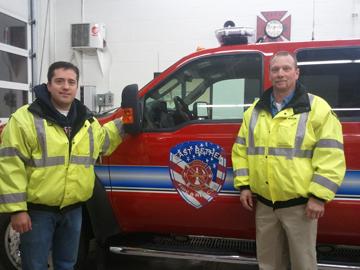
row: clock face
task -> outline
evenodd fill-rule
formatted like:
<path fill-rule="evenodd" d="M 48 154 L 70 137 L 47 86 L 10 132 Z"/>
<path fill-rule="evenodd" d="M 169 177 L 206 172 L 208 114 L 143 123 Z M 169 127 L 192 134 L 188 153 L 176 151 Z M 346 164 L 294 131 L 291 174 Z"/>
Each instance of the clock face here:
<path fill-rule="evenodd" d="M 265 27 L 265 34 L 269 37 L 273 39 L 275 39 L 281 36 L 282 32 L 283 32 L 284 28 L 283 24 L 278 20 L 271 20 L 269 21 L 268 21 Z"/>

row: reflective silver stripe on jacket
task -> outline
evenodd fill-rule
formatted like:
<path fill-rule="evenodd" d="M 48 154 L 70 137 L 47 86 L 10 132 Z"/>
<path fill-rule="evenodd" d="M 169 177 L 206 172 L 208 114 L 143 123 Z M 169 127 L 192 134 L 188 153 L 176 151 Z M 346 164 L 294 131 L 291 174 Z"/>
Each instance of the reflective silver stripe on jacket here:
<path fill-rule="evenodd" d="M 313 154 L 313 150 L 302 150 L 301 148 L 305 135 L 306 129 L 306 125 L 309 116 L 309 112 L 301 113 L 299 120 L 296 133 L 295 138 L 294 148 L 272 147 L 268 147 L 268 154 L 276 156 L 284 156 L 288 159 L 292 159 L 293 157 L 306 158 L 312 158 Z M 265 153 L 265 147 L 255 147 L 254 140 L 254 131 L 259 114 L 258 110 L 254 109 L 251 117 L 249 129 L 249 142 L 248 155 L 257 155 Z M 315 96 L 308 94 L 310 101 L 310 106 L 312 103 Z"/>
<path fill-rule="evenodd" d="M 317 148 L 337 148 L 341 150 L 343 150 L 343 144 L 340 142 L 334 139 L 320 139 L 316 145 Z"/>
<path fill-rule="evenodd" d="M 92 127 L 91 125 L 88 130 L 89 140 L 89 157 L 93 157 L 94 151 L 94 137 Z"/>
<path fill-rule="evenodd" d="M 234 170 L 234 173 L 235 177 L 240 176 L 249 176 L 249 170 L 247 169 L 236 169 L 238 170 Z"/>
<path fill-rule="evenodd" d="M 0 156 L 4 157 L 8 157 L 19 156 L 19 150 L 14 147 L 4 147 L 6 148 L 1 148 L 0 151 Z"/>
<path fill-rule="evenodd" d="M 235 141 L 235 143 L 241 144 L 242 145 L 246 145 L 246 141 L 245 138 L 241 137 L 238 136 Z"/>
<path fill-rule="evenodd" d="M 94 164 L 95 164 L 96 160 L 93 158 L 94 150 L 94 137 L 92 129 L 92 126 L 90 126 L 88 130 L 89 140 L 89 156 L 80 156 L 72 155 L 70 158 L 70 163 L 77 164 L 85 165 L 85 167 L 88 167 Z"/>
<path fill-rule="evenodd" d="M 114 122 L 116 127 L 117 127 L 120 137 L 123 138 L 125 134 L 122 121 L 118 118 L 112 121 Z"/>
<path fill-rule="evenodd" d="M 105 129 L 106 131 L 104 142 L 104 143 L 101 150 L 101 154 L 103 154 L 107 152 L 110 146 L 110 138 L 107 129 Z M 116 127 L 121 138 L 123 138 L 125 134 L 122 121 L 118 118 L 114 120 L 113 121 Z"/>
<path fill-rule="evenodd" d="M 94 158 L 90 157 L 81 156 L 77 156 L 73 155 L 75 156 L 71 156 L 70 161 L 70 163 L 74 164 L 83 165 L 88 168 L 91 165 L 95 164 L 96 160 Z"/>
<path fill-rule="evenodd" d="M 263 155 L 265 152 L 265 147 L 255 147 L 254 130 L 259 116 L 259 112 L 258 110 L 254 108 L 254 109 L 251 116 L 249 128 L 249 142 L 247 152 L 248 155 Z"/>
<path fill-rule="evenodd" d="M 101 154 L 106 153 L 110 146 L 110 139 L 108 134 L 106 131 L 105 136 L 104 143 L 102 147 Z"/>
<path fill-rule="evenodd" d="M 27 165 L 31 164 L 31 159 L 27 158 L 23 155 L 21 153 L 17 148 L 13 147 L 5 147 L 0 149 L 0 156 L 3 157 L 19 157 L 21 159 L 23 163 Z"/>
<path fill-rule="evenodd" d="M 309 114 L 309 112 L 305 112 L 300 114 L 300 117 L 295 137 L 295 148 L 296 150 L 300 150 L 305 136 L 306 128 L 306 124 L 308 120 Z M 310 103 L 311 106 L 314 97 L 313 95 L 309 95 Z"/>
<path fill-rule="evenodd" d="M 268 150 L 269 155 L 278 156 L 284 156 L 288 159 L 292 159 L 293 157 L 306 158 L 312 158 L 313 154 L 313 151 L 311 150 L 304 150 L 292 148 L 280 148 L 282 147 L 277 148 L 273 147 L 269 147 L 269 152 Z"/>
<path fill-rule="evenodd" d="M 42 151 L 42 158 L 40 159 L 34 159 L 32 160 L 32 164 L 29 164 L 29 166 L 39 167 L 43 167 L 61 165 L 65 163 L 65 157 L 63 156 L 48 157 L 47 146 L 46 135 L 44 123 L 45 120 L 37 116 L 34 116 L 35 126 L 36 131 L 38 138 L 40 147 Z"/>
<path fill-rule="evenodd" d="M 254 108 L 250 119 L 249 130 L 249 144 L 248 142 L 249 147 L 255 147 L 254 136 L 254 131 L 259 115 L 259 111 L 255 108 Z"/>
<path fill-rule="evenodd" d="M 6 194 L 0 195 L 0 202 L 1 204 L 12 203 L 25 202 L 27 197 L 25 192 L 21 192 L 23 193 L 18 193 Z"/>
<path fill-rule="evenodd" d="M 248 155 L 264 155 L 265 153 L 265 147 L 248 147 L 247 152 Z"/>
<path fill-rule="evenodd" d="M 315 174 L 313 177 L 313 182 L 318 184 L 330 190 L 335 193 L 338 191 L 336 190 L 340 187 L 337 184 L 326 178 L 322 176 L 318 175 Z"/>

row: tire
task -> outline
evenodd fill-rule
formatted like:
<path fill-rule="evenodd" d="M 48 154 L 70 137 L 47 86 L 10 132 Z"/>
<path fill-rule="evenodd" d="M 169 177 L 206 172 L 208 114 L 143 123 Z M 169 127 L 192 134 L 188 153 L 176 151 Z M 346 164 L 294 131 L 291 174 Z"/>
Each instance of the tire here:
<path fill-rule="evenodd" d="M 13 230 L 10 225 L 10 215 L 6 214 L 0 214 L 0 270 L 21 270 L 21 263 L 19 247 L 20 239 L 20 235 Z"/>
<path fill-rule="evenodd" d="M 20 235 L 11 228 L 10 223 L 10 214 L 0 214 L 0 270 L 21 270 L 21 262 L 19 246 L 20 244 Z M 89 245 L 89 239 L 84 232 L 81 235 L 79 247 L 78 258 L 75 268 L 78 270 L 85 269 L 84 266 L 87 258 Z M 51 256 L 49 256 L 49 270 L 53 269 L 51 260 Z"/>

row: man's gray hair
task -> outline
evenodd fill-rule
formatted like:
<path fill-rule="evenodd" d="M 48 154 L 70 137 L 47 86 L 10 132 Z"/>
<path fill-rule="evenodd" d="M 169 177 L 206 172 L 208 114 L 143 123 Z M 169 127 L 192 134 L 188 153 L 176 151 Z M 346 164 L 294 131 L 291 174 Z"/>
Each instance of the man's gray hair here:
<path fill-rule="evenodd" d="M 274 58 L 278 57 L 279 56 L 289 56 L 293 58 L 295 66 L 295 68 L 298 68 L 297 61 L 295 54 L 292 53 L 287 51 L 279 51 L 275 53 L 272 57 L 270 61 L 270 67 L 272 63 Z"/>

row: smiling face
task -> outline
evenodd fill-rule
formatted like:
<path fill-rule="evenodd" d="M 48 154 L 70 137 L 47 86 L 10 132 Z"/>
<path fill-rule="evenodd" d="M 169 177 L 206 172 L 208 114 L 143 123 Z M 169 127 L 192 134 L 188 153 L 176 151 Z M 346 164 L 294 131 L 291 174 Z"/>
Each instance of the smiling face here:
<path fill-rule="evenodd" d="M 51 95 L 51 101 L 56 108 L 62 110 L 67 111 L 70 109 L 71 105 L 75 98 L 77 91 L 78 84 L 77 80 L 77 76 L 74 70 L 70 69 L 58 68 L 60 69 L 55 69 L 51 81 L 47 82 L 47 87 Z"/>
<path fill-rule="evenodd" d="M 295 89 L 296 82 L 299 77 L 299 70 L 296 65 L 294 58 L 290 55 L 277 55 L 271 60 L 270 65 L 270 79 L 272 83 L 274 91 L 284 94 L 289 93 Z"/>

